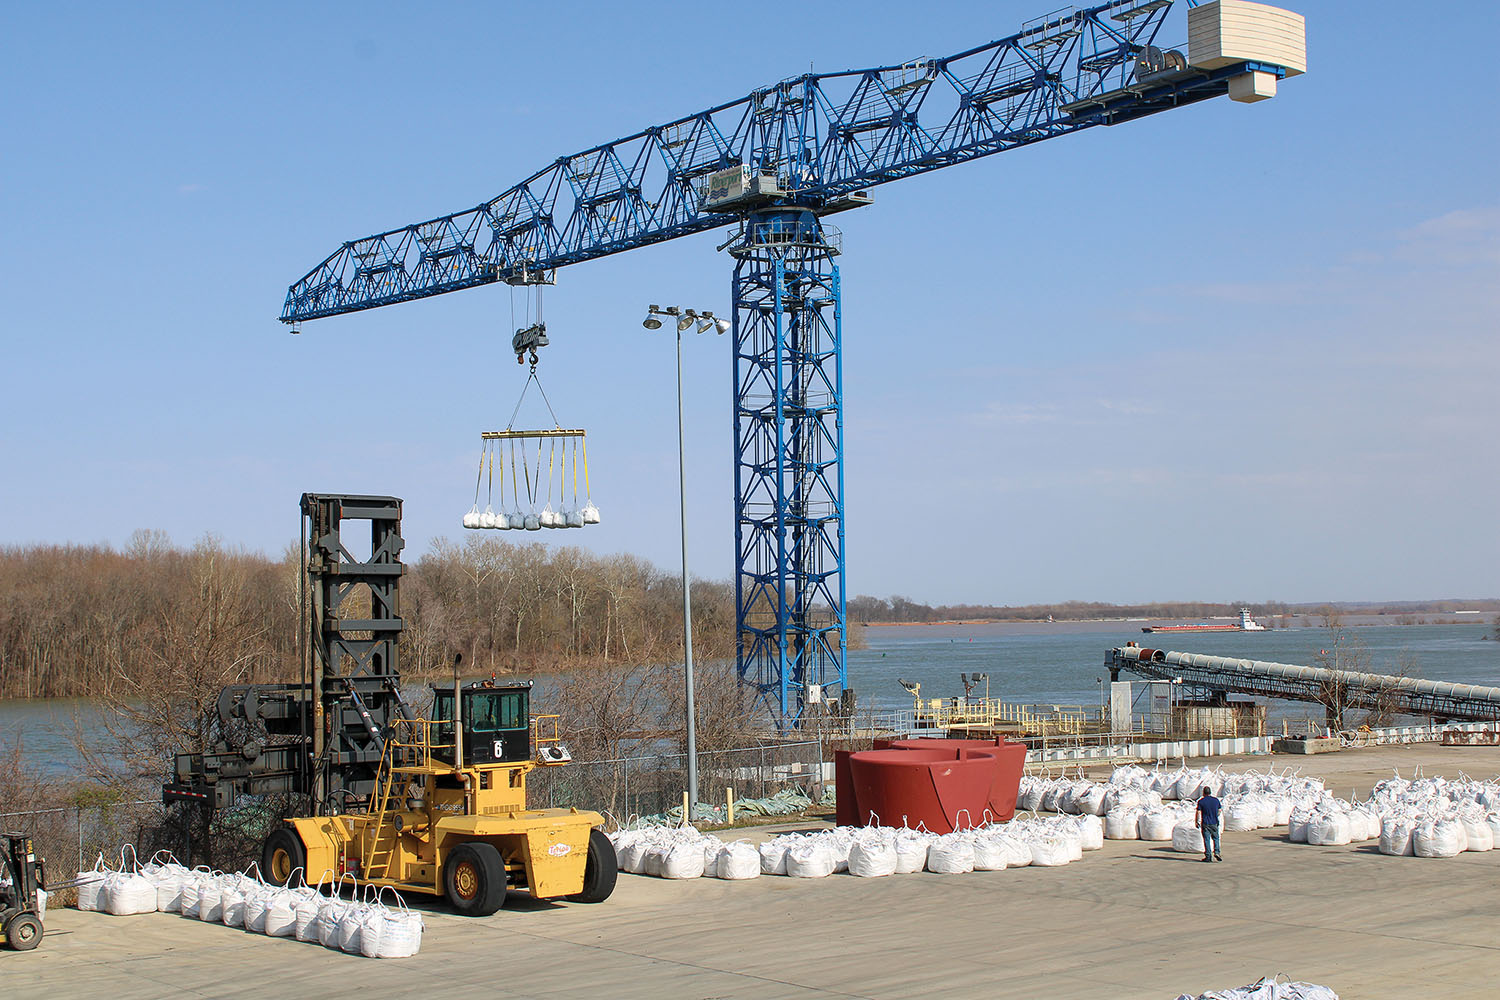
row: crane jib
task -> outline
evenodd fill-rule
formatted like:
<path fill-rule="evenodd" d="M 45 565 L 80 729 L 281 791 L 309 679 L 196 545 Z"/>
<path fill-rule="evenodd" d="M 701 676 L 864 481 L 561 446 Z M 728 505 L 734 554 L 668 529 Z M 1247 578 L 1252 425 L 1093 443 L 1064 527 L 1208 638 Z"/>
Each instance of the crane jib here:
<path fill-rule="evenodd" d="M 793 77 L 724 104 L 558 160 L 477 207 L 346 243 L 289 288 L 281 319 L 288 323 L 353 312 L 516 278 L 734 224 L 747 212 L 773 205 L 805 207 L 821 215 L 869 203 L 864 189 L 1103 124 L 1114 124 L 1229 93 L 1239 100 L 1257 100 L 1277 79 L 1303 71 L 1296 57 L 1254 60 L 1221 45 L 1207 59 L 1162 48 L 1166 16 L 1185 0 L 1120 0 L 1038 18 L 1006 38 L 947 57 L 916 59 L 899 65 Z M 1188 12 L 1193 19 L 1213 8 L 1237 3 L 1227 0 Z M 1192 22 L 1191 45 L 1200 46 L 1201 26 Z"/>

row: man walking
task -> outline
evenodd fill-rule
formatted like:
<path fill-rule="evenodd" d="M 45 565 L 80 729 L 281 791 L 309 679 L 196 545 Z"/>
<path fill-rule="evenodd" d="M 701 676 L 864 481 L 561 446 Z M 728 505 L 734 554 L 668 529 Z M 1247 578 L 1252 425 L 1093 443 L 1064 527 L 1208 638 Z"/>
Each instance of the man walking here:
<path fill-rule="evenodd" d="M 1205 851 L 1204 862 L 1221 861 L 1220 848 L 1220 820 L 1221 802 L 1213 796 L 1209 786 L 1203 786 L 1196 808 L 1196 824 L 1201 833 Z"/>

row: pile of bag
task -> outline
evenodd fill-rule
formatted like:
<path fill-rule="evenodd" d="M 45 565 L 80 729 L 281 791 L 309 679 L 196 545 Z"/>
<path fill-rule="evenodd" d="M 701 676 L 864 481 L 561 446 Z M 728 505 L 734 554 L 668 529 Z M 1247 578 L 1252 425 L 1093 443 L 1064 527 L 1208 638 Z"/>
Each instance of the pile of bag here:
<path fill-rule="evenodd" d="M 713 877 L 733 880 L 770 874 L 798 878 L 822 878 L 844 872 L 859 877 L 880 877 L 924 871 L 951 874 L 1032 866 L 1059 866 L 1080 859 L 1085 851 L 1101 849 L 1105 838 L 1104 822 L 1096 815 L 1044 817 L 1029 816 L 941 835 L 918 829 L 877 826 L 836 828 L 812 833 L 779 835 L 757 846 L 745 840 L 727 843 L 689 827 L 647 827 L 610 833 L 621 871 L 667 878 Z"/>
<path fill-rule="evenodd" d="M 1340 1000 L 1336 993 L 1327 987 L 1301 982 L 1279 982 L 1273 978 L 1264 978 L 1254 983 L 1234 989 L 1219 991 L 1210 991 L 1197 995 L 1182 994 L 1175 1000 Z"/>
<path fill-rule="evenodd" d="M 1292 772 L 1228 772 L 1215 768 L 1146 769 L 1136 766 L 1116 767 L 1107 782 L 1027 776 L 1022 778 L 1018 796 L 1019 808 L 1100 816 L 1103 820 L 1105 838 L 1189 843 L 1198 837 L 1194 820 L 1194 804 L 1206 786 L 1223 802 L 1222 830 L 1246 831 L 1286 825 L 1299 805 L 1312 805 L 1326 795 L 1321 779 L 1301 777 Z M 1185 823 L 1188 831 L 1173 836 Z"/>
<path fill-rule="evenodd" d="M 1326 796 L 1293 813 L 1288 833 L 1291 841 L 1333 846 L 1378 839 L 1381 854 L 1430 858 L 1450 858 L 1465 852 L 1491 852 L 1500 840 L 1500 781 L 1477 782 L 1465 777 L 1450 780 L 1443 777 L 1402 779 L 1398 773 L 1374 786 L 1370 798 L 1362 802 Z"/>
<path fill-rule="evenodd" d="M 331 871 L 315 886 L 306 885 L 301 868 L 294 870 L 285 884 L 265 883 L 255 864 L 241 873 L 225 873 L 202 867 L 189 870 L 167 852 L 160 852 L 144 865 L 137 863 L 133 846 L 122 849 L 119 868 L 109 868 L 101 854 L 92 870 L 80 874 L 77 908 L 121 915 L 161 912 L 178 912 L 185 918 L 240 928 L 250 932 L 314 943 L 373 958 L 404 958 L 417 954 L 425 924 L 394 891 L 367 887 L 365 898 L 341 899 L 336 881 L 333 895 L 325 896 L 321 890 Z M 383 902 L 386 892 L 392 897 L 392 906 Z"/>

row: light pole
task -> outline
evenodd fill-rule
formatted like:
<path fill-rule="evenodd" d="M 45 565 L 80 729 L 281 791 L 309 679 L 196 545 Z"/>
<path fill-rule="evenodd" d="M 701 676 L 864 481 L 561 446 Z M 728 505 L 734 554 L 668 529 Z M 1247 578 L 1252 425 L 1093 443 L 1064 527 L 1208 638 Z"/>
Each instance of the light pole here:
<path fill-rule="evenodd" d="M 712 312 L 668 306 L 664 309 L 652 303 L 642 326 L 649 330 L 661 329 L 663 317 L 676 320 L 676 350 L 679 447 L 679 493 L 681 528 L 684 646 L 685 658 L 685 698 L 688 805 L 683 819 L 685 824 L 691 824 L 693 810 L 698 802 L 698 784 L 692 642 L 690 582 L 688 563 L 687 530 L 685 507 L 685 443 L 682 378 L 682 334 L 696 323 L 698 334 L 714 327 L 720 335 L 728 331 L 730 322 L 714 317 Z"/>

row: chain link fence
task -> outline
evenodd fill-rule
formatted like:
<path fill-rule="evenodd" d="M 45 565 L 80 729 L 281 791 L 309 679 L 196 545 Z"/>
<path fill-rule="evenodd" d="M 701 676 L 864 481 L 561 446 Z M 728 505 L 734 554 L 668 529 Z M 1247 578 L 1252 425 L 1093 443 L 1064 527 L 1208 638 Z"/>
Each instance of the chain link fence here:
<path fill-rule="evenodd" d="M 601 761 L 579 762 L 536 770 L 528 777 L 529 799 L 536 806 L 586 808 L 601 811 L 622 824 L 635 817 L 658 814 L 682 807 L 687 786 L 686 754 L 675 752 L 662 752 Z M 817 801 L 832 782 L 832 764 L 825 764 L 825 744 L 821 739 L 793 742 L 767 742 L 751 747 L 698 752 L 699 801 L 722 810 L 731 791 L 736 802 L 765 798 L 792 788 Z"/>

